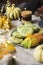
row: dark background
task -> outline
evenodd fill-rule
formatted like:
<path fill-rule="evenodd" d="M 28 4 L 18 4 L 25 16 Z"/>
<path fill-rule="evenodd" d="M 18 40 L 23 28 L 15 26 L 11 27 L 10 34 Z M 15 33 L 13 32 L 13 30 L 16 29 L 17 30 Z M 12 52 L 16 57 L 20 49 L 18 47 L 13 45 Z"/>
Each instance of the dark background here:
<path fill-rule="evenodd" d="M 40 5 L 43 5 L 43 0 L 8 0 L 12 3 L 10 4 L 15 3 L 16 5 L 16 6 L 20 7 L 22 9 L 27 8 L 28 10 L 32 10 L 34 13 L 35 9 L 36 11 L 38 7 L 39 9 Z M 0 0 L 0 10 L 2 6 L 4 4 L 6 4 L 7 0 Z M 22 3 L 23 1 L 24 3 Z M 22 4 L 20 4 L 21 2 Z M 25 6 L 24 4 L 25 3 Z"/>
<path fill-rule="evenodd" d="M 23 2 L 30 1 L 32 0 L 8 0 L 12 3 L 13 3 L 17 4 Z M 7 0 L 0 0 L 0 3 L 6 3 Z"/>
<path fill-rule="evenodd" d="M 19 3 L 26 2 L 33 1 L 31 0 L 8 0 L 12 3 L 19 4 Z M 0 4 L 5 4 L 7 0 L 0 0 Z M 39 1 L 43 6 L 43 0 L 38 0 Z M 35 1 L 36 0 L 34 0 L 34 1 Z"/>
<path fill-rule="evenodd" d="M 31 0 L 8 0 L 12 3 L 13 3 L 17 4 L 23 2 L 27 2 L 25 1 L 29 2 L 27 1 L 33 1 Z M 0 0 L 0 3 L 6 3 L 7 0 Z M 42 3 L 43 5 L 43 0 L 39 0 L 41 4 Z"/>

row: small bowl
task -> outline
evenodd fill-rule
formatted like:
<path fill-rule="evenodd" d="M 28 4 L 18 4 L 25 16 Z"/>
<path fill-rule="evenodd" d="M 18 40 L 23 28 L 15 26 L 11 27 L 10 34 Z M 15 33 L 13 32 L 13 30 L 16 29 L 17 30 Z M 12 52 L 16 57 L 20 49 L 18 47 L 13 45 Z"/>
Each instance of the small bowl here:
<path fill-rule="evenodd" d="M 21 12 L 21 15 L 24 20 L 31 20 L 32 11 L 26 10 L 25 10 Z"/>
<path fill-rule="evenodd" d="M 43 20 L 43 14 L 40 15 L 41 20 Z"/>

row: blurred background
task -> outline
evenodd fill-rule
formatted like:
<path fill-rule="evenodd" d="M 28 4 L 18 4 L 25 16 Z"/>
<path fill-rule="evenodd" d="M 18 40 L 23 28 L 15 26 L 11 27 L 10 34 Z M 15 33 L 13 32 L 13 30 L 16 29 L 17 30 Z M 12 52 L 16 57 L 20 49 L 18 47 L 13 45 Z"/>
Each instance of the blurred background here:
<path fill-rule="evenodd" d="M 30 10 L 34 11 L 33 12 L 37 10 L 37 8 L 40 8 L 38 7 L 43 6 L 43 0 L 8 0 L 12 3 L 10 4 L 15 3 L 16 5 L 16 6 L 20 7 L 22 9 L 26 8 L 26 9 Z M 5 4 L 6 4 L 7 0 L 0 0 L 0 9 L 2 5 Z"/>

